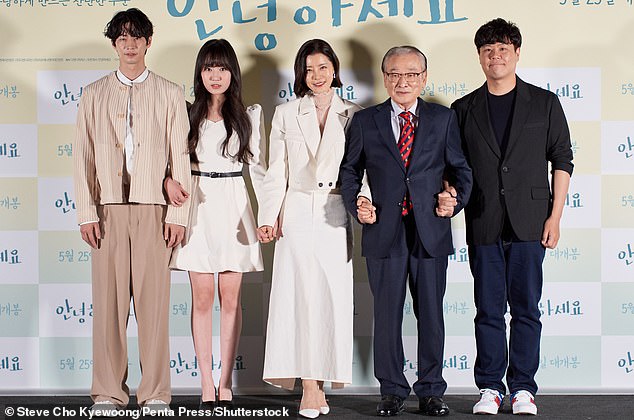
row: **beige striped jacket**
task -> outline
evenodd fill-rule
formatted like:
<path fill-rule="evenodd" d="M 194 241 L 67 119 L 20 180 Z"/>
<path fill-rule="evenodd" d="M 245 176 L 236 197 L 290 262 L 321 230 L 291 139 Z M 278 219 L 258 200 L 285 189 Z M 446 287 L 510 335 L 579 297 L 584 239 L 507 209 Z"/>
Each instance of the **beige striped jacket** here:
<path fill-rule="evenodd" d="M 167 204 L 163 191 L 163 182 L 169 165 L 172 177 L 183 185 L 184 190 L 191 191 L 190 163 L 187 148 L 188 120 L 183 92 L 179 86 L 151 72 L 145 81 L 128 87 L 117 79 L 115 71 L 108 75 L 86 86 L 83 92 L 78 111 L 75 139 L 73 149 L 75 197 L 79 224 L 99 220 L 96 209 L 98 205 L 120 203 Z M 130 180 L 129 197 L 125 197 L 123 183 L 124 159 L 124 145 L 126 133 L 126 120 L 129 97 L 131 101 L 135 155 L 134 169 Z M 187 226 L 190 199 L 181 207 L 168 206 L 165 222 Z"/>

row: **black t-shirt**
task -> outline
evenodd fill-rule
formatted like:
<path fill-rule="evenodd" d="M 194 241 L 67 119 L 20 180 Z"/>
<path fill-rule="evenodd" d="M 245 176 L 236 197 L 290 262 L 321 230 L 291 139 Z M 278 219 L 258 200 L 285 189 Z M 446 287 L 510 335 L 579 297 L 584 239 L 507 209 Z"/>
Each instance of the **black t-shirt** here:
<path fill-rule="evenodd" d="M 514 107 L 516 95 L 516 88 L 515 88 L 506 94 L 498 96 L 494 95 L 487 91 L 488 108 L 490 117 L 490 121 L 495 135 L 503 156 L 504 154 L 509 137 Z"/>
<path fill-rule="evenodd" d="M 512 119 L 516 95 L 516 87 L 506 94 L 498 96 L 494 95 L 487 91 L 488 108 L 492 127 L 501 151 L 502 157 L 504 157 L 509 138 Z M 515 234 L 511 225 L 508 215 L 505 210 L 504 222 L 501 236 L 502 242 L 509 242 L 519 240 Z M 501 197 L 502 201 L 505 198 Z"/>

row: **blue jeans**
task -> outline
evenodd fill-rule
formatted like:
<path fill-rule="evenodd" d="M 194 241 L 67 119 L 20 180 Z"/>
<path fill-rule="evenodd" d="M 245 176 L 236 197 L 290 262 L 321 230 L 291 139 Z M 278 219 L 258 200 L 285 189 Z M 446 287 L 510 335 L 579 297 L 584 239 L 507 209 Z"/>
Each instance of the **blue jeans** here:
<path fill-rule="evenodd" d="M 539 363 L 541 328 L 539 304 L 541 297 L 543 281 L 542 266 L 545 250 L 539 241 L 499 241 L 493 245 L 469 246 L 470 265 L 474 280 L 474 293 L 476 309 L 475 330 L 477 353 L 474 369 L 475 382 L 480 389 L 487 388 L 494 389 L 505 393 L 506 388 L 502 380 L 505 374 L 510 393 L 525 390 L 535 394 L 537 390 L 537 385 L 534 379 Z M 511 315 L 509 343 L 507 347 L 505 315 L 508 303 Z"/>

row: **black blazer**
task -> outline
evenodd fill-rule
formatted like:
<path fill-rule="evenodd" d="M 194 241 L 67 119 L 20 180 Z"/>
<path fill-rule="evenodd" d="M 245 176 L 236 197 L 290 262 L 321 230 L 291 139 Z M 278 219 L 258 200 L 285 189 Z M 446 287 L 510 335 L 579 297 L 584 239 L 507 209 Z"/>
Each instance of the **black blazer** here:
<path fill-rule="evenodd" d="M 558 97 L 553 93 L 525 82 L 517 77 L 515 106 L 505 156 L 502 156 L 491 125 L 488 111 L 486 83 L 475 91 L 451 104 L 457 114 L 464 152 L 473 171 L 474 184 L 470 200 L 465 208 L 467 243 L 474 245 L 492 244 L 500 238 L 506 212 L 515 233 L 521 241 L 541 240 L 544 223 L 552 208 L 552 197 L 548 180 L 548 162 L 552 164 L 552 170 L 563 170 L 571 174 L 573 169 L 569 129 Z"/>
<path fill-rule="evenodd" d="M 450 219 L 435 216 L 436 195 L 443 190 L 443 175 L 447 169 L 454 174 L 459 203 L 453 214 L 459 212 L 468 199 L 472 184 L 471 173 L 461 149 L 459 133 L 455 113 L 446 107 L 418 100 L 419 121 L 414 140 L 408 170 L 403 164 L 392 129 L 391 120 L 391 103 L 389 99 L 384 103 L 356 112 L 346 136 L 346 149 L 340 170 L 341 190 L 347 210 L 356 218 L 356 199 L 361 187 L 362 174 L 366 171 L 374 205 L 377 209 L 377 220 L 375 224 L 363 225 L 362 252 L 365 257 L 380 258 L 388 256 L 397 235 L 402 218 L 401 204 L 406 192 L 410 194 L 416 226 L 424 248 L 433 257 L 450 255 L 453 251 Z"/>

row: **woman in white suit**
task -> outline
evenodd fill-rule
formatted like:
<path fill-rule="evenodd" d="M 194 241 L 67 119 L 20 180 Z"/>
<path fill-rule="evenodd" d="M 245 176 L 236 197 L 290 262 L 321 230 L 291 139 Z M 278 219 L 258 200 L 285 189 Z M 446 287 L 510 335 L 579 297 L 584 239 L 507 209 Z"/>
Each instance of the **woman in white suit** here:
<path fill-rule="evenodd" d="M 341 387 L 352 380 L 353 317 L 352 226 L 337 185 L 340 164 L 345 150 L 345 131 L 353 115 L 360 107 L 336 95 L 334 88 L 342 86 L 339 76 L 339 61 L 330 45 L 323 40 L 315 39 L 303 43 L 296 56 L 294 89 L 298 99 L 280 105 L 276 108 L 272 122 L 269 150 L 269 167 L 264 178 L 258 217 L 258 235 L 262 243 L 277 239 L 274 257 L 263 378 L 267 383 L 293 391 L 297 377 L 301 378 L 303 390 L 299 413 L 305 417 L 314 418 L 329 411 L 324 391 L 324 382 L 330 382 L 333 388 Z"/>

